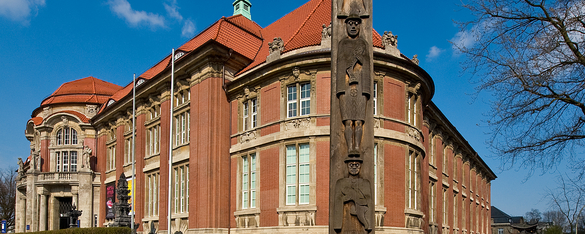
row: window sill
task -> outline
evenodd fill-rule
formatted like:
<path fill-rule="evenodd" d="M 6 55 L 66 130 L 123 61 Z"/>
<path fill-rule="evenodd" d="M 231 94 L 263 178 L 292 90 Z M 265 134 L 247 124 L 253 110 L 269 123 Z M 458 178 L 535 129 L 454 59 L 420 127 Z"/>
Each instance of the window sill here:
<path fill-rule="evenodd" d="M 249 208 L 247 209 L 239 210 L 234 212 L 235 217 L 236 216 L 249 215 L 253 215 L 261 213 L 259 208 Z"/>
<path fill-rule="evenodd" d="M 142 219 L 142 222 L 157 221 L 159 221 L 159 217 L 158 215 L 156 216 L 152 216 L 146 217 Z"/>
<path fill-rule="evenodd" d="M 191 143 L 189 141 L 185 143 L 182 143 L 173 147 L 173 150 L 175 150 L 185 146 L 187 146 Z"/>
<path fill-rule="evenodd" d="M 405 209 L 404 212 L 406 215 L 418 217 L 422 218 L 424 215 L 424 213 L 420 211 L 412 209 Z"/>
<path fill-rule="evenodd" d="M 185 213 L 172 213 L 171 219 L 172 218 L 188 218 L 189 214 L 188 212 L 183 212 Z"/>
<path fill-rule="evenodd" d="M 149 120 L 145 121 L 144 125 L 147 126 L 152 124 L 160 120 L 160 116 L 158 116 L 154 118 Z M 150 125 L 149 127 L 151 127 Z"/>
<path fill-rule="evenodd" d="M 176 114 L 186 107 L 190 105 L 190 101 L 185 101 L 184 103 L 177 105 L 179 106 L 174 106 L 174 110 L 172 111 L 177 112 L 173 114 Z"/>
<path fill-rule="evenodd" d="M 281 207 L 277 208 L 277 212 L 279 213 L 284 212 L 306 211 L 315 211 L 317 210 L 317 206 L 313 205 L 305 204 L 307 205 L 286 205 L 285 207 Z"/>
<path fill-rule="evenodd" d="M 144 160 L 152 158 L 156 156 L 160 156 L 160 152 L 149 156 L 147 156 L 143 159 L 146 159 Z"/>

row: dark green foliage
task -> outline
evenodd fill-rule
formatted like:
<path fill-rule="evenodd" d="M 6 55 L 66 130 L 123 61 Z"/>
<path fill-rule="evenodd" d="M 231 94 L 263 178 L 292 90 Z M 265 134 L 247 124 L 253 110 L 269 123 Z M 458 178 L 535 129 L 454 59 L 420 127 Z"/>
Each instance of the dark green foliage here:
<path fill-rule="evenodd" d="M 561 226 L 557 225 L 553 225 L 549 227 L 545 230 L 544 234 L 563 234 L 563 228 Z"/>
<path fill-rule="evenodd" d="M 130 228 L 124 227 L 100 227 L 98 228 L 79 228 L 65 229 L 49 231 L 33 232 L 26 232 L 29 234 L 130 234 L 132 233 Z"/>

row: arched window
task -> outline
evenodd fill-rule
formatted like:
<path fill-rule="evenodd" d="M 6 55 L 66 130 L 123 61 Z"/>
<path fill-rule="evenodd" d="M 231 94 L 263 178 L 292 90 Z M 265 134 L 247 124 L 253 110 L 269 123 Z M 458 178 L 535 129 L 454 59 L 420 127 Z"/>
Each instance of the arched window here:
<path fill-rule="evenodd" d="M 72 128 L 68 127 L 61 128 L 63 129 L 58 130 L 56 137 L 57 143 L 57 145 L 74 145 L 78 144 L 78 139 L 76 130 Z"/>

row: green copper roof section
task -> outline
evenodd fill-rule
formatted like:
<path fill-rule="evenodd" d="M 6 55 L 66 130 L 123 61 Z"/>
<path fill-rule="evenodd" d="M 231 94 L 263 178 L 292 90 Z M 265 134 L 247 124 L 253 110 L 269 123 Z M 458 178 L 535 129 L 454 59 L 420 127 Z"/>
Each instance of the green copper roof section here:
<path fill-rule="evenodd" d="M 234 8 L 234 12 L 233 15 L 236 15 L 241 14 L 247 18 L 251 20 L 252 20 L 251 17 L 250 9 L 252 5 L 250 1 L 248 0 L 235 0 L 233 3 Z"/>

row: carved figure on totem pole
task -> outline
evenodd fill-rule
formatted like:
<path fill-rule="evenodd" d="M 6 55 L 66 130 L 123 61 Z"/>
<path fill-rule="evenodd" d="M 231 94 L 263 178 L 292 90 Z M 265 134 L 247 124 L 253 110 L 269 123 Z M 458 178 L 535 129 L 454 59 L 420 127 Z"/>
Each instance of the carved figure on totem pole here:
<path fill-rule="evenodd" d="M 342 121 L 345 128 L 344 133 L 347 145 L 348 154 L 355 156 L 361 155 L 361 145 L 363 130 L 363 125 L 365 121 L 366 111 L 366 104 L 371 95 L 370 58 L 368 54 L 368 43 L 359 36 L 361 28 L 361 19 L 358 15 L 352 14 L 345 21 L 346 30 L 348 36 L 339 41 L 339 46 L 340 50 L 337 59 L 337 96 L 339 99 Z"/>
<path fill-rule="evenodd" d="M 335 188 L 335 197 L 333 211 L 333 221 L 332 225 L 334 230 L 339 233 L 343 230 L 343 233 L 367 234 L 372 230 L 374 223 L 369 218 L 373 216 L 374 208 L 369 206 L 370 202 L 372 198 L 370 181 L 359 177 L 363 160 L 361 158 L 353 157 L 349 157 L 346 160 L 349 176 L 348 178 L 342 178 L 337 180 Z"/>

